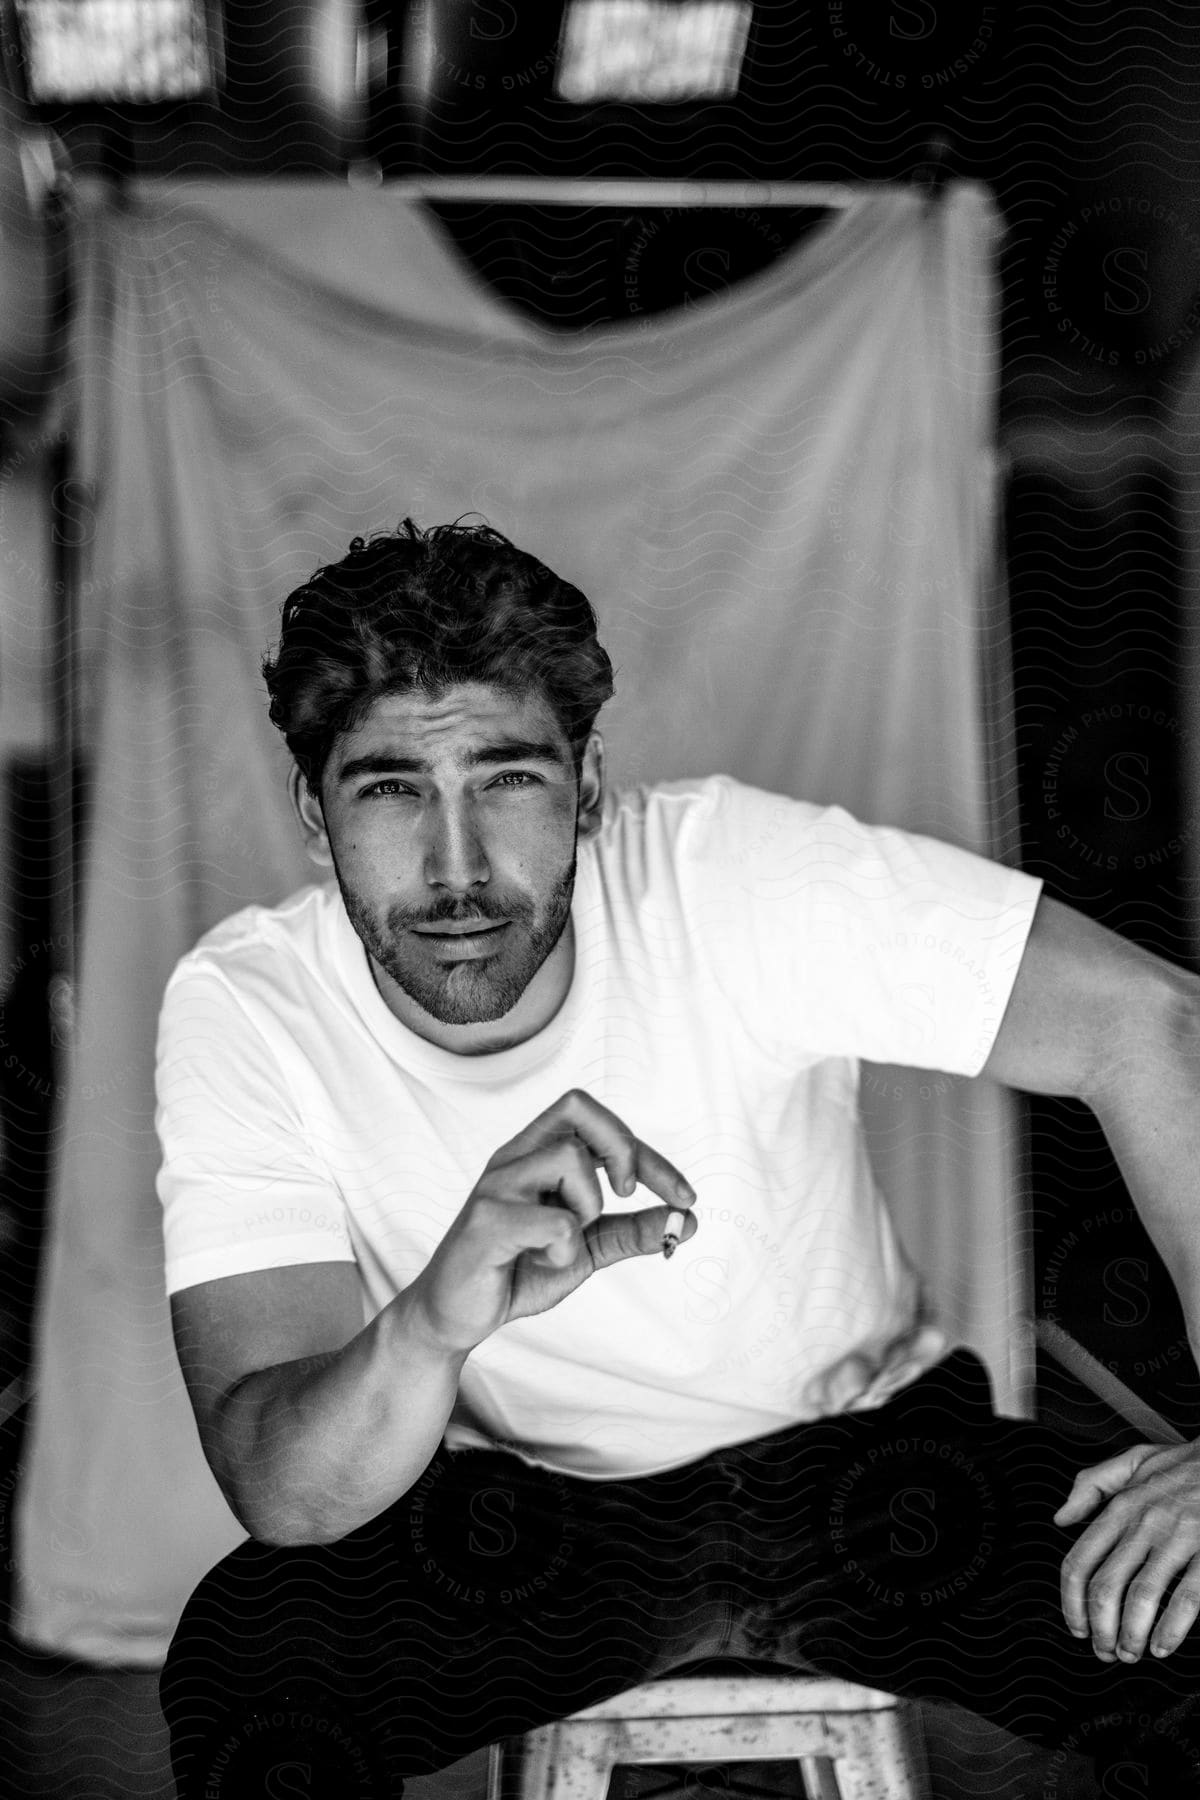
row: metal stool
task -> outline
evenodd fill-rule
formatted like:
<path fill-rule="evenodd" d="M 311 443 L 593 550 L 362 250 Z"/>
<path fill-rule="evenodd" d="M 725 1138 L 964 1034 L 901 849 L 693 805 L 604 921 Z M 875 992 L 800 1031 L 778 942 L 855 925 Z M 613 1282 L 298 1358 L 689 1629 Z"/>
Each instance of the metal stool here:
<path fill-rule="evenodd" d="M 797 1759 L 809 1800 L 926 1800 L 929 1789 L 920 1725 L 910 1707 L 890 1695 L 842 1680 L 784 1672 L 776 1675 L 668 1676 L 648 1682 L 570 1716 L 491 1746 L 487 1800 L 606 1800 L 611 1773 L 617 1765 L 729 1763 Z M 686 1788 L 681 1778 L 679 1785 L 657 1790 L 652 1800 Z"/>

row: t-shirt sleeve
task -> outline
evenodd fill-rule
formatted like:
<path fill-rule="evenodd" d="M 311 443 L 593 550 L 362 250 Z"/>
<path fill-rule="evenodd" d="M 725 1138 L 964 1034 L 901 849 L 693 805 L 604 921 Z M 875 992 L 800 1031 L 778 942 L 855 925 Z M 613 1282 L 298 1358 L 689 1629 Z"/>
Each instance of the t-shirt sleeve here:
<path fill-rule="evenodd" d="M 695 909 L 715 947 L 721 985 L 749 1031 L 782 1055 L 843 1056 L 974 1076 L 986 1062 L 1008 1003 L 1042 886 L 1041 880 L 935 838 L 861 822 L 844 810 L 771 795 L 722 776 L 694 822 L 695 857 L 689 859 Z"/>
<path fill-rule="evenodd" d="M 160 1015 L 156 1059 L 157 1127 L 162 1155 L 156 1186 L 162 1206 L 167 1295 L 203 1281 L 290 1264 L 355 1260 L 342 1197 L 310 1142 L 268 1040 L 218 971 L 184 965 L 170 978 Z"/>

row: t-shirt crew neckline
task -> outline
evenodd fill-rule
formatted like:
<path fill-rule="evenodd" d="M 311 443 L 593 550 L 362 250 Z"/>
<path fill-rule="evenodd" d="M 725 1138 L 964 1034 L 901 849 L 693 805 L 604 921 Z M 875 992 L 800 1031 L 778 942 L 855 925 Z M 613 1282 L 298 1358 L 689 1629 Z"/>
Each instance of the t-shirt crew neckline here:
<path fill-rule="evenodd" d="M 579 843 L 571 913 L 575 942 L 574 968 L 568 993 L 555 1016 L 535 1036 L 511 1048 L 478 1055 L 463 1055 L 444 1049 L 415 1033 L 394 1015 L 377 989 L 365 948 L 350 921 L 336 883 L 329 890 L 334 920 L 334 946 L 336 967 L 355 1008 L 372 1037 L 401 1065 L 441 1079 L 475 1083 L 494 1083 L 527 1074 L 559 1054 L 587 1011 L 595 973 L 596 866 L 594 838 Z"/>

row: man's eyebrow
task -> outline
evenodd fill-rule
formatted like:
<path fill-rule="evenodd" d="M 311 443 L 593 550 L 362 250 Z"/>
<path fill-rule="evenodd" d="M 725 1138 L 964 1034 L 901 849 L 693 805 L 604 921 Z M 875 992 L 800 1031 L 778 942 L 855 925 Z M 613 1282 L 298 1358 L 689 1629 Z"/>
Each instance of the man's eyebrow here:
<path fill-rule="evenodd" d="M 469 767 L 488 767 L 517 762 L 539 762 L 561 765 L 566 761 L 560 746 L 549 740 L 514 738 L 497 740 L 467 752 L 464 759 Z M 405 752 L 380 749 L 350 759 L 339 771 L 338 783 L 347 783 L 366 775 L 381 776 L 391 774 L 428 774 L 432 766 L 424 759 Z"/>

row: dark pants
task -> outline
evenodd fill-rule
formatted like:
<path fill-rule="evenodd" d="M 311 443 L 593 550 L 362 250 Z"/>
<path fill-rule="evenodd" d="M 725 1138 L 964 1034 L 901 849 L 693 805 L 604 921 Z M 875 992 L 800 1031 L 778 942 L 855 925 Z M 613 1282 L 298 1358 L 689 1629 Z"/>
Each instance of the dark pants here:
<path fill-rule="evenodd" d="M 1058 1594 L 1061 1560 L 1077 1533 L 1051 1524 L 1077 1470 L 1103 1459 L 1104 1451 L 1034 1424 L 994 1416 L 984 1365 L 960 1350 L 884 1408 L 793 1427 L 654 1477 L 597 1482 L 550 1473 L 503 1451 L 442 1451 L 412 1490 L 377 1518 L 333 1545 L 284 1549 L 246 1542 L 209 1572 L 187 1605 L 160 1682 L 180 1800 L 233 1800 L 294 1792 L 347 1799 L 400 1794 L 404 1775 L 430 1773 L 501 1737 L 556 1719 L 680 1664 L 716 1654 L 835 1674 L 902 1695 L 956 1702 L 1021 1736 L 1117 1767 L 1121 1794 L 1200 1795 L 1200 1735 L 1188 1703 L 1200 1693 L 1200 1630 L 1164 1661 L 1104 1664 L 1065 1628 Z"/>

